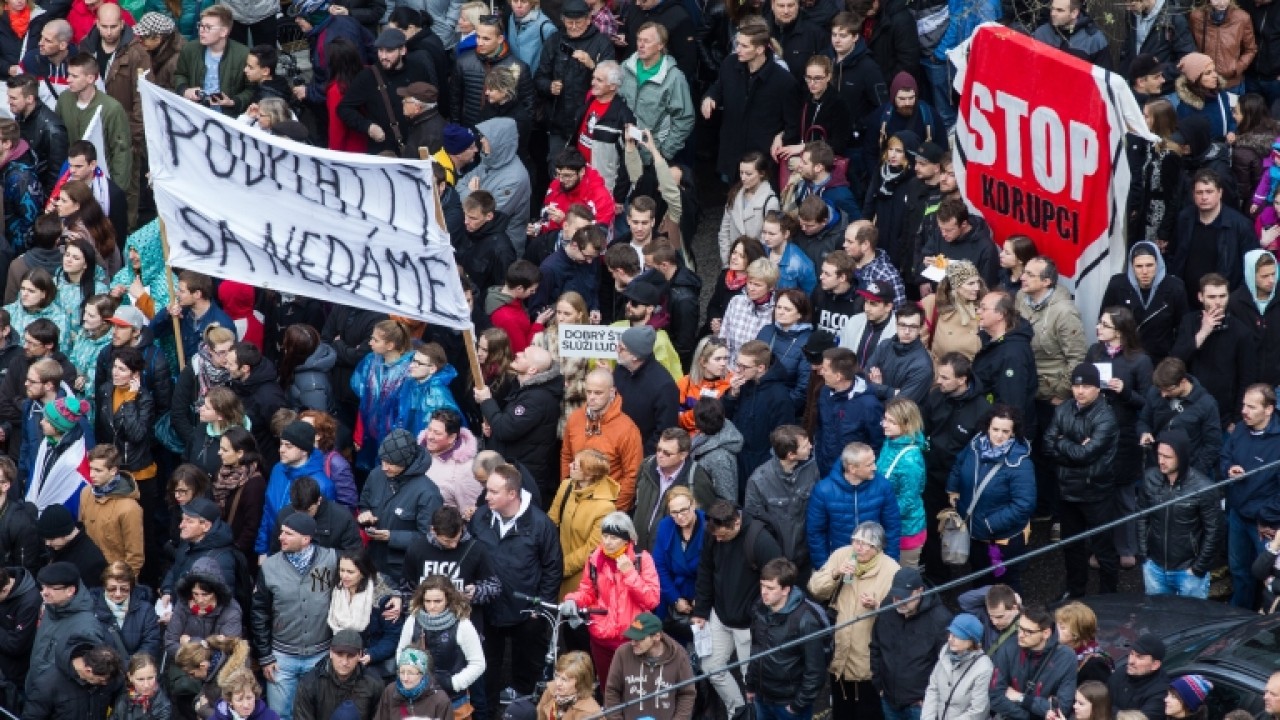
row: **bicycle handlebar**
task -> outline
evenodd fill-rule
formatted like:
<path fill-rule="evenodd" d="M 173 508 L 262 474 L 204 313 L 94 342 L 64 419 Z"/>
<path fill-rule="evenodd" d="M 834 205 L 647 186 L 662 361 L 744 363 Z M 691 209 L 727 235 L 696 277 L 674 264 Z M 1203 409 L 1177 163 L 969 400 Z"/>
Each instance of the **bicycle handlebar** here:
<path fill-rule="evenodd" d="M 560 609 L 559 605 L 544 601 L 540 598 L 515 591 L 511 594 L 517 599 L 540 607 L 551 612 L 559 613 Z M 607 609 L 601 608 L 578 608 L 578 615 L 583 616 L 588 615 L 603 616 L 608 614 Z"/>

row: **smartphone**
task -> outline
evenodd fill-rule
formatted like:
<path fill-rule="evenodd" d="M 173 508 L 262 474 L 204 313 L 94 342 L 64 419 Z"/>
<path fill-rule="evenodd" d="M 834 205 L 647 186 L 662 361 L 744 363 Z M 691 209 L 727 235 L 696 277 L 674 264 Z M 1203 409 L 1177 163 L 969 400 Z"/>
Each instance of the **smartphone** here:
<path fill-rule="evenodd" d="M 219 92 L 213 94 L 209 96 L 209 99 L 215 102 L 221 102 L 225 97 L 224 93 Z"/>
<path fill-rule="evenodd" d="M 633 126 L 627 129 L 627 133 L 629 138 L 637 142 L 644 142 L 644 135 L 640 128 Z"/>

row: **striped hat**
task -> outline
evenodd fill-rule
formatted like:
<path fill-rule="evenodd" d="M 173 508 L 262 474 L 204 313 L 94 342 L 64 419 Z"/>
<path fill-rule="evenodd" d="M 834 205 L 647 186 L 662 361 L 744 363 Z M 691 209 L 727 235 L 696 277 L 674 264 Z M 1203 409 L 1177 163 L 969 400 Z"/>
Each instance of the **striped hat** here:
<path fill-rule="evenodd" d="M 85 416 L 87 408 L 85 402 L 74 396 L 68 396 L 45 403 L 43 409 L 44 417 L 58 433 L 63 434 L 68 432 Z"/>
<path fill-rule="evenodd" d="M 1186 675 L 1174 679 L 1169 687 L 1178 697 L 1188 713 L 1196 713 L 1203 705 L 1207 695 L 1214 687 L 1207 679 L 1200 675 Z"/>

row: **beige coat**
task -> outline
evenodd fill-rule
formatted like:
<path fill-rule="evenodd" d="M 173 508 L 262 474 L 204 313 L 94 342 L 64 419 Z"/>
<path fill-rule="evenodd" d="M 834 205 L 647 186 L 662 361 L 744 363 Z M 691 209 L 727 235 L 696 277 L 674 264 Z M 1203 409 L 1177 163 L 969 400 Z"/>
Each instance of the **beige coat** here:
<path fill-rule="evenodd" d="M 143 513 L 139 503 L 139 491 L 131 476 L 125 475 L 125 484 L 118 493 L 99 498 L 94 496 L 92 486 L 87 485 L 81 490 L 80 505 L 81 522 L 85 532 L 100 550 L 108 563 L 123 561 L 132 568 L 135 573 L 140 573 L 144 560 Z"/>
<path fill-rule="evenodd" d="M 849 545 L 836 550 L 821 569 L 815 571 L 809 582 L 808 588 L 815 601 L 828 603 L 839 587 L 839 593 L 836 603 L 838 614 L 837 623 L 843 623 L 870 610 L 861 605 L 858 600 L 863 593 L 871 594 L 876 608 L 888 594 L 895 574 L 901 566 L 890 557 L 882 553 L 876 568 L 845 586 L 842 581 L 841 566 L 853 557 L 853 547 Z M 869 618 L 836 631 L 834 654 L 830 669 L 831 674 L 850 682 L 870 680 L 872 676 L 869 651 L 875 619 Z"/>
<path fill-rule="evenodd" d="M 1043 306 L 1033 309 L 1024 292 L 1019 291 L 1015 302 L 1017 314 L 1032 325 L 1034 332 L 1031 344 L 1039 377 L 1036 399 L 1046 401 L 1056 397 L 1064 400 L 1071 399 L 1070 372 L 1084 360 L 1087 348 L 1080 314 L 1069 292 L 1059 285 Z"/>
<path fill-rule="evenodd" d="M 922 336 L 922 340 L 929 349 L 936 366 L 938 359 L 950 352 L 959 352 L 972 360 L 982 345 L 977 334 L 979 329 L 976 313 L 963 308 L 941 311 L 935 319 L 933 315 L 937 294 L 931 294 L 920 302 L 925 315 L 927 332 Z M 929 327 L 930 322 L 934 323 L 933 327 Z"/>

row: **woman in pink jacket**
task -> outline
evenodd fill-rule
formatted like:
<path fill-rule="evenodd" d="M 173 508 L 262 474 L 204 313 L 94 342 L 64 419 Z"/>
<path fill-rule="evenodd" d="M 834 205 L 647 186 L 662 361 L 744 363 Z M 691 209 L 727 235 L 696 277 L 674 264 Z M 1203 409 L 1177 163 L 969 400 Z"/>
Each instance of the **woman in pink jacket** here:
<path fill-rule="evenodd" d="M 635 548 L 637 535 L 632 519 L 624 513 L 615 511 L 603 517 L 601 545 L 591 553 L 577 591 L 567 594 L 563 600 L 577 607 L 607 609 L 607 615 L 595 617 L 589 627 L 591 654 L 598 673 L 607 673 L 616 650 L 627 641 L 623 634 L 637 614 L 654 611 L 660 600 L 660 581 L 652 556 Z"/>

